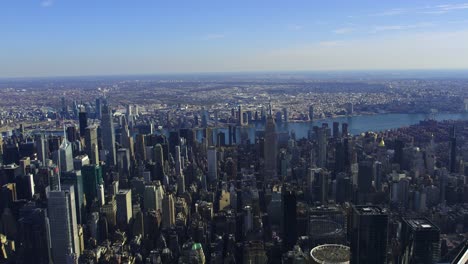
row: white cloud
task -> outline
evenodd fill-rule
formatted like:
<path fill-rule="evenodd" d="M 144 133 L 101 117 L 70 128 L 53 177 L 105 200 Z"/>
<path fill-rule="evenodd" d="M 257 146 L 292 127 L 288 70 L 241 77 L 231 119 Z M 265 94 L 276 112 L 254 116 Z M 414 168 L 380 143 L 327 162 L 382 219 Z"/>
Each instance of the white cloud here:
<path fill-rule="evenodd" d="M 355 31 L 355 28 L 349 27 L 342 27 L 344 28 L 340 28 L 333 30 L 333 33 L 338 34 L 346 34 L 351 33 Z"/>
<path fill-rule="evenodd" d="M 396 8 L 392 9 L 377 13 L 373 14 L 370 14 L 370 16 L 392 16 L 404 14 L 409 12 L 410 11 L 409 9 L 399 8 Z"/>
<path fill-rule="evenodd" d="M 448 11 L 455 10 L 468 9 L 468 3 L 461 3 L 459 4 L 449 4 L 437 5 L 436 8 L 442 11 Z"/>
<path fill-rule="evenodd" d="M 53 5 L 54 4 L 54 0 L 43 0 L 40 5 L 43 7 L 49 7 Z"/>
<path fill-rule="evenodd" d="M 390 9 L 379 13 L 371 14 L 369 16 L 387 16 L 406 15 L 410 15 L 415 13 L 432 15 L 436 15 L 445 14 L 453 11 L 462 10 L 468 10 L 468 3 L 459 3 L 457 4 L 443 4 L 430 6 L 426 6 L 413 8 L 396 8 Z"/>
<path fill-rule="evenodd" d="M 410 24 L 402 25 L 391 25 L 377 26 L 373 27 L 373 28 L 370 32 L 376 34 L 374 33 L 378 33 L 388 31 L 397 31 L 414 29 L 423 28 L 434 26 L 434 24 L 433 23 L 425 22 L 423 23 Z"/>

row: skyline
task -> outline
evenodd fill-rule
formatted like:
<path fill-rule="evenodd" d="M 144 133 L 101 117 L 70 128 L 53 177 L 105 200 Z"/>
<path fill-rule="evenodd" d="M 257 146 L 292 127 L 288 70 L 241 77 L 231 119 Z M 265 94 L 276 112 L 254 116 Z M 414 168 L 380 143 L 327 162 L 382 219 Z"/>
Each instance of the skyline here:
<path fill-rule="evenodd" d="M 160 1 L 141 1 L 137 3 L 126 1 L 87 1 L 73 2 L 72 1 L 30 1 L 26 4 L 15 1 L 0 2 L 0 8 L 3 12 L 0 25 L 5 40 L 0 45 L 1 49 L 9 51 L 0 55 L 0 78 L 63 76 L 164 74 L 169 73 L 307 71 L 442 69 L 468 69 L 468 52 L 465 46 L 468 41 L 468 2 L 458 1 L 381 1 L 377 3 L 370 1 L 313 3 L 301 0 L 285 3 L 270 3 L 266 1 L 225 3 L 219 3 L 215 1 L 164 3 Z"/>

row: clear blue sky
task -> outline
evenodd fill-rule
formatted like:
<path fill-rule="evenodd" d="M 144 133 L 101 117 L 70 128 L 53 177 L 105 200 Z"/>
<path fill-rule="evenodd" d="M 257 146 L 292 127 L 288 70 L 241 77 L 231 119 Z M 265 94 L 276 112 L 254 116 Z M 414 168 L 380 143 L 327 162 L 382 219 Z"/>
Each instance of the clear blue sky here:
<path fill-rule="evenodd" d="M 0 0 L 0 77 L 120 74 L 136 74 L 182 72 L 326 70 L 408 69 L 468 69 L 468 1 L 413 0 L 323 1 L 305 0 L 271 1 L 239 0 L 167 0 Z"/>

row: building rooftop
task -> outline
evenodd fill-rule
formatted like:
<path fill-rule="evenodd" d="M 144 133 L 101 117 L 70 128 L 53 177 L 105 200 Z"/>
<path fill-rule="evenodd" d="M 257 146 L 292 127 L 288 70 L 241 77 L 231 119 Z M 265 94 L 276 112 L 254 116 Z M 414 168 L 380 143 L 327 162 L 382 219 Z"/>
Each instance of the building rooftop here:
<path fill-rule="evenodd" d="M 440 229 L 427 219 L 425 218 L 404 218 L 403 220 L 414 230 L 438 230 Z"/>
<path fill-rule="evenodd" d="M 318 263 L 339 264 L 349 263 L 350 259 L 350 248 L 346 246 L 337 244 L 324 244 L 326 245 L 321 245 L 314 248 L 310 251 L 310 255 L 313 260 Z"/>
<path fill-rule="evenodd" d="M 386 214 L 381 208 L 377 206 L 367 205 L 355 205 L 354 207 L 357 212 L 362 215 L 384 215 Z"/>

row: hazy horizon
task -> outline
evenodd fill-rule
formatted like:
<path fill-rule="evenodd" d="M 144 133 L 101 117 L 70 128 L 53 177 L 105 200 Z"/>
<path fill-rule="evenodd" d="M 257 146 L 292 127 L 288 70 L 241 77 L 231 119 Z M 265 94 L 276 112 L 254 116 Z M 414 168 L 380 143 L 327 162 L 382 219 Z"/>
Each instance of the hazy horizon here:
<path fill-rule="evenodd" d="M 362 1 L 344 2 L 335 0 L 317 3 L 303 0 L 296 0 L 285 2 L 257 1 L 244 1 L 220 2 L 212 0 L 192 2 L 130 1 L 82 1 L 38 0 L 25 2 L 19 1 L 3 1 L 0 6 L 4 12 L 0 29 L 3 33 L 2 50 L 8 51 L 0 55 L 0 78 L 14 77 L 82 76 L 99 75 L 136 75 L 185 73 L 240 72 L 340 71 L 399 70 L 468 70 L 468 2 L 454 0 L 442 1 Z"/>

